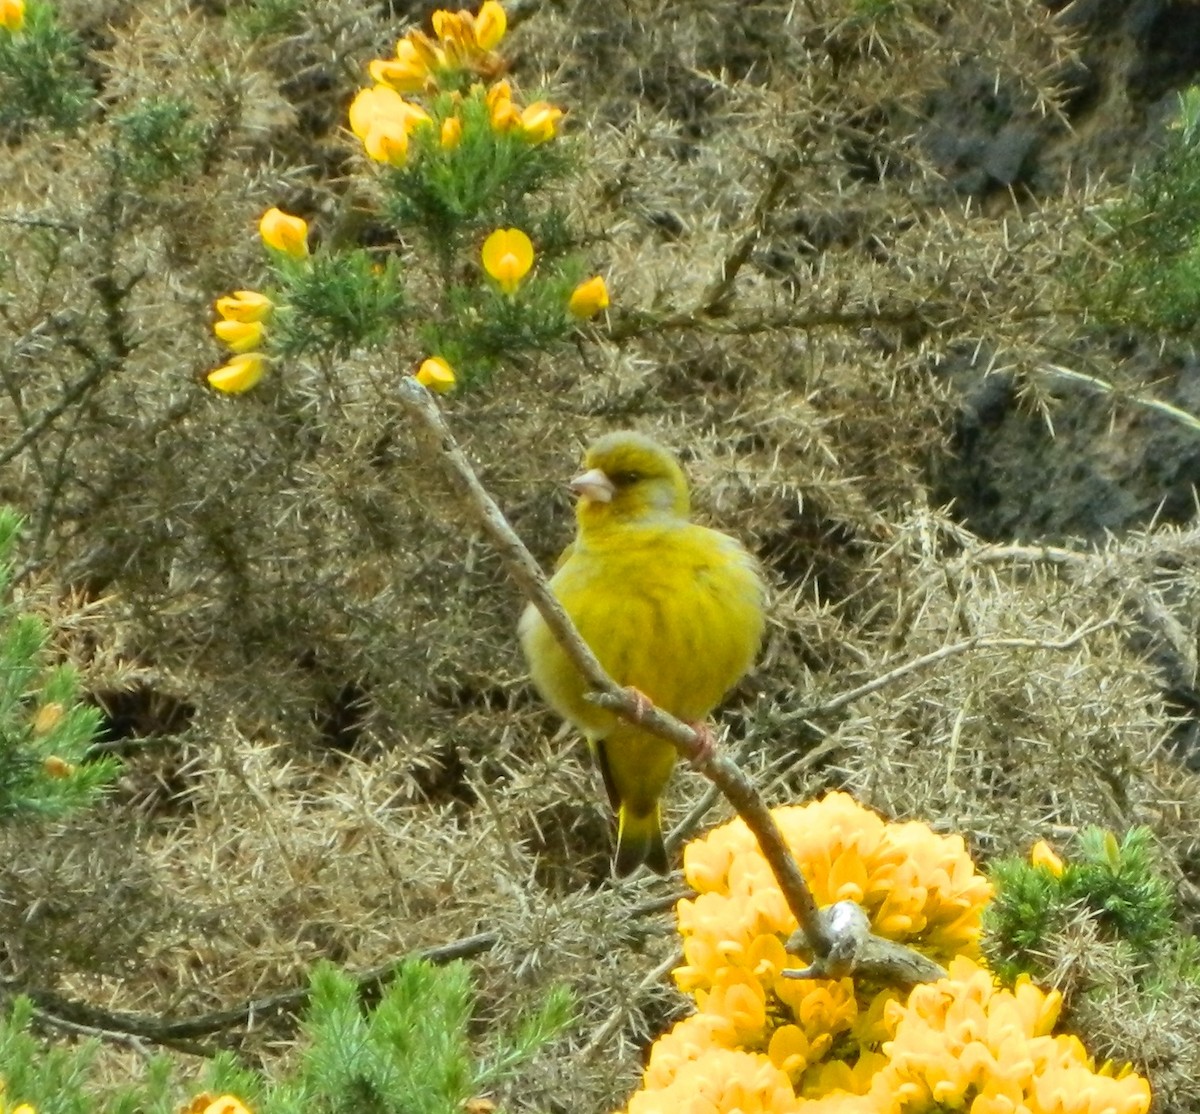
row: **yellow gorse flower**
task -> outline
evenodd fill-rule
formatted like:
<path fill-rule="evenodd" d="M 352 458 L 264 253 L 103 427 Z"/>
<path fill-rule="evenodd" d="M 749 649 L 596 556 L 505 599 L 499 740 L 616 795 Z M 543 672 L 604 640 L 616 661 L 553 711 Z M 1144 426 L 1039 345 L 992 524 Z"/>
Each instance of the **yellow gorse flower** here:
<path fill-rule="evenodd" d="M 450 364 L 443 358 L 439 356 L 434 356 L 423 361 L 415 376 L 418 382 L 427 388 L 439 393 L 445 393 L 453 389 L 457 382 L 457 378 Z"/>
<path fill-rule="evenodd" d="M 66 779 L 75 773 L 76 766 L 57 755 L 49 755 L 43 761 L 42 765 L 44 774 L 53 779 Z"/>
<path fill-rule="evenodd" d="M 415 28 L 398 41 L 394 58 L 375 60 L 369 64 L 369 72 L 376 82 L 386 84 L 401 93 L 431 92 L 437 89 L 441 78 L 467 70 L 490 78 L 503 70 L 503 62 L 493 53 L 507 31 L 507 20 L 503 7 L 494 0 L 486 0 L 478 12 L 438 10 L 431 16 L 435 39 Z"/>
<path fill-rule="evenodd" d="M 274 309 L 274 303 L 266 295 L 250 290 L 237 290 L 234 294 L 217 299 L 215 306 L 217 312 L 224 320 L 242 322 L 261 322 L 266 320 Z"/>
<path fill-rule="evenodd" d="M 506 81 L 499 81 L 489 87 L 485 95 L 485 102 L 489 110 L 489 117 L 492 127 L 497 131 L 507 131 L 519 126 L 521 122 L 521 114 L 512 100 L 511 85 Z"/>
<path fill-rule="evenodd" d="M 627 1108 L 628 1114 L 672 1114 L 677 1111 L 702 1111 L 706 1114 L 792 1114 L 800 1108 L 787 1076 L 764 1055 L 709 1045 L 697 1048 L 697 1055 L 682 1060 L 670 1074 L 669 1081 L 659 1088 L 646 1088 L 634 1095 Z M 655 1062 L 658 1049 L 656 1044 L 646 1075 L 661 1071 L 662 1065 Z M 680 1028 L 694 1019 L 690 1018 L 675 1028 Z"/>
<path fill-rule="evenodd" d="M 66 713 L 63 704 L 56 701 L 51 701 L 41 706 L 33 718 L 32 729 L 37 736 L 45 735 L 52 731 L 61 721 Z"/>
<path fill-rule="evenodd" d="M 251 1114 L 248 1108 L 236 1097 L 230 1094 L 225 1094 L 211 1101 L 202 1109 L 201 1114 Z"/>
<path fill-rule="evenodd" d="M 519 124 L 522 134 L 533 143 L 541 143 L 553 138 L 557 133 L 558 124 L 563 115 L 562 110 L 545 101 L 539 101 L 528 106 L 520 113 Z"/>
<path fill-rule="evenodd" d="M 264 243 L 268 248 L 297 259 L 306 258 L 309 253 L 307 239 L 308 225 L 303 219 L 286 213 L 277 208 L 273 207 L 262 216 L 259 223 L 259 232 Z"/>
<path fill-rule="evenodd" d="M 493 129 L 500 132 L 517 131 L 530 142 L 535 144 L 544 142 L 554 137 L 563 114 L 562 110 L 546 101 L 538 101 L 522 110 L 513 100 L 512 87 L 508 81 L 502 80 L 494 83 L 486 89 L 485 100 Z"/>
<path fill-rule="evenodd" d="M 410 41 L 402 39 L 397 43 L 396 56 L 392 59 L 379 59 L 369 62 L 368 71 L 375 82 L 385 84 L 400 93 L 414 94 L 424 91 L 432 81 L 430 71 L 422 55 Z"/>
<path fill-rule="evenodd" d="M 525 232 L 515 229 L 496 229 L 485 240 L 482 250 L 482 260 L 485 271 L 497 282 L 503 292 L 510 295 L 514 293 L 533 264 L 534 252 L 532 244 Z"/>
<path fill-rule="evenodd" d="M 451 116 L 443 121 L 440 131 L 440 144 L 443 149 L 450 150 L 457 148 L 461 141 L 463 130 L 462 120 L 456 116 Z"/>
<path fill-rule="evenodd" d="M 235 353 L 244 353 L 260 347 L 266 331 L 262 322 L 244 322 L 232 320 L 220 320 L 213 325 L 214 334 Z"/>
<path fill-rule="evenodd" d="M 501 4 L 494 0 L 485 0 L 475 17 L 474 24 L 475 43 L 479 50 L 487 52 L 495 50 L 506 33 L 507 27 L 506 14 Z"/>
<path fill-rule="evenodd" d="M 1030 853 L 1030 865 L 1044 869 L 1056 877 L 1061 877 L 1065 869 L 1065 865 L 1062 859 L 1054 852 L 1046 841 L 1040 839 L 1032 847 Z"/>
<path fill-rule="evenodd" d="M 25 0 L 0 0 L 0 26 L 6 31 L 14 34 L 23 28 L 25 21 Z"/>
<path fill-rule="evenodd" d="M 610 302 L 607 288 L 602 276 L 595 276 L 578 285 L 571 294 L 568 304 L 568 311 L 574 316 L 582 319 L 591 318 L 608 307 Z"/>
<path fill-rule="evenodd" d="M 252 389 L 261 380 L 269 358 L 258 352 L 249 352 L 233 356 L 228 363 L 208 374 L 206 378 L 209 385 L 222 393 L 239 394 Z"/>
<path fill-rule="evenodd" d="M 410 133 L 418 126 L 432 125 L 433 120 L 423 108 L 406 100 L 389 84 L 378 84 L 358 92 L 349 109 L 349 123 L 354 134 L 363 141 L 365 152 L 374 160 L 396 166 L 403 165 L 407 160 Z"/>

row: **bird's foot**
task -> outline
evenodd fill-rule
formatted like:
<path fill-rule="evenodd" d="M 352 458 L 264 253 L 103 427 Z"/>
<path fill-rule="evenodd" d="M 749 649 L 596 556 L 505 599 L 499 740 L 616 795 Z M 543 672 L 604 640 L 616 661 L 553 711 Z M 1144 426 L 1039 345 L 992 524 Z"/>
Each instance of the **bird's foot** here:
<path fill-rule="evenodd" d="M 654 706 L 649 697 L 639 689 L 633 686 L 626 686 L 623 691 L 633 704 L 633 719 L 638 722 L 644 719 Z"/>
<path fill-rule="evenodd" d="M 711 727 L 705 721 L 688 721 L 688 725 L 695 732 L 697 749 L 695 753 L 690 760 L 692 766 L 698 768 L 706 764 L 716 754 L 717 746 L 717 738 Z"/>

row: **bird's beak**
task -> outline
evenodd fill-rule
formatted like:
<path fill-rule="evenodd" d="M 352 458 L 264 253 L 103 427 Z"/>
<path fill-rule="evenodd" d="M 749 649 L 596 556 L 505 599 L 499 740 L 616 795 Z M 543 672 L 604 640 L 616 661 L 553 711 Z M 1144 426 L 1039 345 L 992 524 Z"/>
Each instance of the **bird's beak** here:
<path fill-rule="evenodd" d="M 604 503 L 610 503 L 615 492 L 615 486 L 602 469 L 592 469 L 577 476 L 570 482 L 569 489 L 572 494 L 583 500 Z"/>

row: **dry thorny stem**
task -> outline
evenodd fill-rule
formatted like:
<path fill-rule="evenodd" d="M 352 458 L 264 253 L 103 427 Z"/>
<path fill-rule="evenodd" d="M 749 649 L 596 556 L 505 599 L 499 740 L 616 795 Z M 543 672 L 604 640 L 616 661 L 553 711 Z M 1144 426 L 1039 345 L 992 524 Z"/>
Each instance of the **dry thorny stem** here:
<path fill-rule="evenodd" d="M 752 782 L 732 760 L 718 752 L 705 756 L 696 731 L 658 708 L 650 707 L 611 680 L 550 590 L 541 569 L 482 484 L 456 442 L 431 394 L 410 376 L 399 384 L 399 400 L 435 441 L 442 466 L 449 472 L 528 600 L 538 609 L 557 640 L 594 690 L 592 700 L 675 745 L 680 754 L 719 789 L 753 833 L 800 928 L 789 942 L 790 949 L 806 948 L 814 957 L 811 966 L 788 973 L 797 978 L 840 978 L 856 972 L 903 986 L 936 979 L 944 973 L 936 963 L 913 951 L 871 934 L 865 913 L 851 902 L 842 902 L 820 911 L 766 804 Z"/>

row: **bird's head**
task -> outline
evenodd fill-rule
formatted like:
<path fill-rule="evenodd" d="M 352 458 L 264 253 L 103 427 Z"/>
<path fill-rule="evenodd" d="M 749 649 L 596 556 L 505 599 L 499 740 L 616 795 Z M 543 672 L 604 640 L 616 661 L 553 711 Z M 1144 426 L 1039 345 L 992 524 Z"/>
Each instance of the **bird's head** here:
<path fill-rule="evenodd" d="M 687 519 L 689 512 L 689 497 L 686 479 L 678 462 L 670 451 L 646 435 L 630 431 L 620 431 L 606 435 L 591 445 L 584 456 L 582 473 L 571 480 L 570 489 L 577 496 L 576 517 L 581 529 L 586 530 L 656 518 Z"/>

